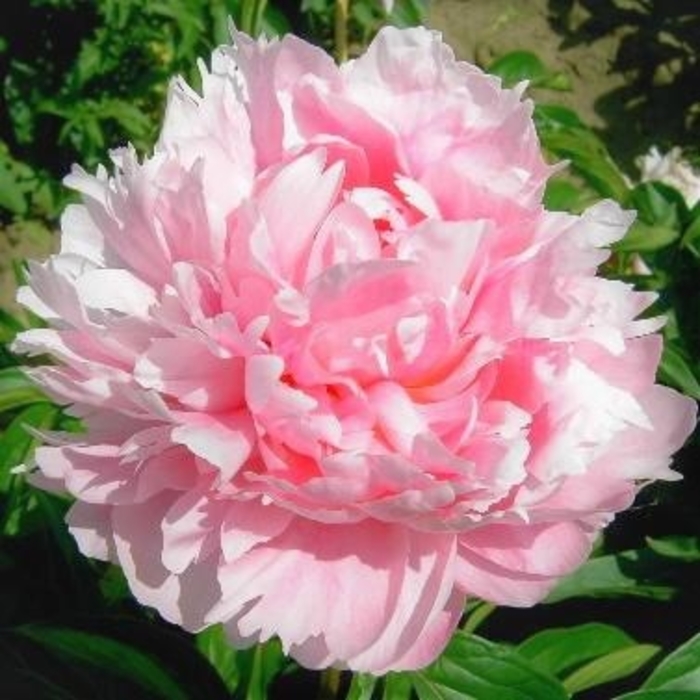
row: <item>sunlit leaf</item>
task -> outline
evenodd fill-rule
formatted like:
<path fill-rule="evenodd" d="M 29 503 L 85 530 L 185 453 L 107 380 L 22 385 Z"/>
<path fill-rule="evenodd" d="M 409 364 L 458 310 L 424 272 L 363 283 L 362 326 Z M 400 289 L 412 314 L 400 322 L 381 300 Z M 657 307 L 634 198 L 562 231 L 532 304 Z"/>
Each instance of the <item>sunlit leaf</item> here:
<path fill-rule="evenodd" d="M 483 700 L 488 697 L 500 700 L 564 700 L 569 697 L 562 685 L 554 678 L 538 670 L 513 649 L 458 632 L 453 638 L 446 650 L 435 663 L 423 671 L 411 674 L 414 686 L 420 700 Z"/>
<path fill-rule="evenodd" d="M 632 225 L 624 238 L 614 244 L 613 248 L 618 251 L 639 252 L 650 252 L 659 250 L 672 244 L 679 238 L 680 234 L 679 229 L 669 226 L 648 224 L 643 221 L 638 219 Z"/>
<path fill-rule="evenodd" d="M 529 86 L 557 90 L 571 90 L 571 81 L 565 73 L 549 70 L 535 53 L 525 50 L 517 50 L 508 53 L 495 60 L 487 69 L 489 73 L 501 77 L 506 86 L 513 86 L 523 81 L 528 81 Z"/>
<path fill-rule="evenodd" d="M 396 0 L 391 15 L 392 23 L 400 27 L 408 27 L 422 25 L 426 24 L 427 16 L 427 8 L 425 0 Z"/>
<path fill-rule="evenodd" d="M 670 342 L 665 342 L 662 356 L 658 371 L 659 380 L 669 385 L 679 389 L 684 393 L 696 399 L 700 400 L 700 385 L 690 364 L 681 351 Z"/>
<path fill-rule="evenodd" d="M 695 562 L 700 561 L 700 537 L 692 536 L 677 535 L 657 539 L 649 537 L 645 539 L 651 550 L 662 556 L 687 562 Z"/>
<path fill-rule="evenodd" d="M 16 176 L 10 169 L 7 164 L 0 160 L 0 209 L 4 209 L 14 214 L 21 215 L 26 212 L 28 205 L 26 193 L 26 187 Z"/>
<path fill-rule="evenodd" d="M 26 327 L 19 319 L 2 309 L 0 309 L 0 344 L 9 344 L 14 338 L 18 332 L 22 331 Z"/>
<path fill-rule="evenodd" d="M 45 397 L 32 381 L 18 368 L 14 367 L 0 368 L 0 411 L 13 409 L 40 401 L 46 401 Z"/>
<path fill-rule="evenodd" d="M 32 449 L 38 441 L 26 428 L 31 427 L 42 429 L 49 429 L 53 427 L 60 414 L 59 409 L 51 403 L 41 402 L 29 406 L 15 416 L 0 436 L 0 492 L 6 491 L 14 477 L 11 470 L 25 462 Z"/>
<path fill-rule="evenodd" d="M 227 642 L 222 625 L 214 625 L 207 628 L 198 634 L 196 640 L 196 646 L 217 672 L 230 692 L 234 692 L 240 683 L 241 675 L 237 661 L 237 651 Z"/>
<path fill-rule="evenodd" d="M 591 131 L 585 128 L 540 128 L 540 137 L 545 148 L 557 157 L 569 160 L 573 169 L 577 172 L 598 191 L 601 195 L 621 201 L 625 199 L 628 191 L 628 186 L 622 174 L 611 158 L 603 142 Z"/>
<path fill-rule="evenodd" d="M 350 686 L 345 700 L 371 700 L 378 681 L 377 677 L 367 674 L 354 673 L 352 678 Z"/>
<path fill-rule="evenodd" d="M 256 645 L 253 649 L 253 661 L 250 673 L 246 679 L 246 700 L 267 700 L 269 686 L 274 679 L 289 662 L 285 656 L 278 640 L 272 640 L 264 644 Z"/>
<path fill-rule="evenodd" d="M 693 217 L 690 223 L 687 227 L 683 235 L 682 241 L 682 245 L 693 253 L 696 258 L 700 258 L 700 209 L 696 206 L 691 215 Z"/>
<path fill-rule="evenodd" d="M 671 226 L 678 226 L 680 222 L 680 212 L 687 209 L 682 195 L 675 189 L 661 182 L 644 182 L 634 187 L 629 200 L 630 204 L 638 211 L 641 218 L 650 223 L 658 223 Z"/>
<path fill-rule="evenodd" d="M 545 192 L 544 199 L 544 203 L 546 208 L 551 211 L 563 211 L 577 213 L 582 211 L 600 198 L 594 195 L 588 188 L 561 178 L 553 178 L 548 181 Z"/>
<path fill-rule="evenodd" d="M 553 675 L 559 675 L 594 659 L 609 653 L 634 646 L 636 642 L 622 630 L 611 625 L 599 623 L 589 623 L 574 627 L 546 629 L 531 636 L 517 647 L 518 652 L 537 668 Z"/>
<path fill-rule="evenodd" d="M 646 598 L 663 601 L 672 599 L 676 593 L 676 588 L 667 581 L 673 570 L 673 564 L 647 550 L 628 550 L 620 553 L 592 558 L 576 571 L 561 580 L 546 599 L 546 603 L 553 603 L 580 596 L 609 598 L 628 597 Z"/>
<path fill-rule="evenodd" d="M 643 689 L 670 691 L 693 691 L 697 695 L 700 691 L 700 634 L 698 634 L 662 660 L 643 685 Z"/>
<path fill-rule="evenodd" d="M 413 679 L 410 674 L 404 673 L 390 673 L 384 679 L 384 684 L 382 696 L 382 700 L 410 700 L 414 698 L 413 691 Z"/>
<path fill-rule="evenodd" d="M 560 105 L 543 105 L 537 104 L 535 108 L 533 115 L 537 127 L 539 132 L 576 128 L 586 128 L 585 124 L 574 110 Z"/>
<path fill-rule="evenodd" d="M 660 647 L 652 644 L 637 644 L 632 646 L 614 651 L 599 657 L 579 668 L 566 677 L 563 682 L 566 689 L 572 694 L 624 678 L 638 671 L 660 651 Z"/>
<path fill-rule="evenodd" d="M 285 14 L 276 5 L 268 3 L 265 7 L 262 18 L 261 27 L 262 33 L 268 36 L 282 36 L 291 31 L 291 26 Z"/>
<path fill-rule="evenodd" d="M 290 663 L 282 651 L 281 646 L 276 639 L 264 644 L 258 644 L 248 649 L 238 650 L 234 649 L 227 640 L 222 625 L 215 625 L 197 634 L 196 644 L 198 649 L 205 657 L 216 671 L 230 692 L 237 692 L 246 700 L 266 700 L 270 684 Z"/>

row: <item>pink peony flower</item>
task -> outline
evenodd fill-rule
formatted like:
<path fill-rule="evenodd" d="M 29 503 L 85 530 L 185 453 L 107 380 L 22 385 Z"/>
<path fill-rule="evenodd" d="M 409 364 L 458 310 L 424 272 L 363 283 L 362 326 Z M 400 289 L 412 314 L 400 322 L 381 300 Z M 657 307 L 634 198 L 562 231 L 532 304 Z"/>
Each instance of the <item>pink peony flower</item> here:
<path fill-rule="evenodd" d="M 633 215 L 606 201 L 577 216 L 544 210 L 541 195 L 552 169 L 542 160 L 528 101 L 471 65 L 459 63 L 434 31 L 384 29 L 362 57 L 338 68 L 323 52 L 291 36 L 267 43 L 236 34 L 234 45 L 216 50 L 199 96 L 178 78 L 171 87 L 163 129 L 153 155 L 140 162 L 130 148 L 114 153 L 114 176 L 75 169 L 66 181 L 83 196 L 63 214 L 61 253 L 30 267 L 31 279 L 19 298 L 50 325 L 21 334 L 15 348 L 29 354 L 51 353 L 59 363 L 31 371 L 44 388 L 85 422 L 85 434 L 54 437 L 36 453 L 36 484 L 76 496 L 67 521 L 83 553 L 120 564 L 137 599 L 192 631 L 220 621 L 236 647 L 279 637 L 286 651 L 307 667 L 337 666 L 376 673 L 419 667 L 433 660 L 447 642 L 470 595 L 512 606 L 531 606 L 586 558 L 596 535 L 648 480 L 676 478 L 668 463 L 695 424 L 694 403 L 653 381 L 661 347 L 658 319 L 638 319 L 653 297 L 594 275 L 610 244 L 624 236 Z"/>

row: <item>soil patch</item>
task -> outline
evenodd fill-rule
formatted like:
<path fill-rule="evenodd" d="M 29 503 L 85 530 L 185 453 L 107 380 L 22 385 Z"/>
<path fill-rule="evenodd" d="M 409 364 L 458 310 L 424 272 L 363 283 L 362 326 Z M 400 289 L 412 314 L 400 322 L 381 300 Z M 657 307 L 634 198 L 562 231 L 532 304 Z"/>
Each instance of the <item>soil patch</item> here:
<path fill-rule="evenodd" d="M 459 58 L 475 63 L 485 68 L 495 59 L 510 51 L 527 50 L 536 53 L 547 68 L 567 73 L 573 89 L 569 92 L 533 91 L 534 96 L 542 101 L 549 101 L 572 107 L 592 127 L 605 127 L 605 122 L 594 106 L 599 98 L 623 85 L 624 77 L 611 70 L 621 37 L 620 32 L 604 37 L 592 44 L 563 48 L 563 38 L 552 28 L 548 0 L 529 0 L 518 2 L 511 0 L 435 0 L 430 11 L 429 22 L 430 26 L 441 31 Z M 584 21 L 583 15 L 573 20 Z"/>

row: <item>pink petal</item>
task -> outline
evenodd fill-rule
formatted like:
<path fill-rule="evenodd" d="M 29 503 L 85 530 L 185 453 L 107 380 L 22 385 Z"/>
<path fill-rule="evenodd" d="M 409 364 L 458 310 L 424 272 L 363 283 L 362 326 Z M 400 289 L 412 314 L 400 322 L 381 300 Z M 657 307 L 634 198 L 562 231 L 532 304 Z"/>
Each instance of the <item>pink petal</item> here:
<path fill-rule="evenodd" d="M 185 494 L 173 503 L 165 515 L 162 527 L 163 532 L 162 561 L 164 566 L 174 574 L 182 574 L 193 562 L 202 561 L 213 552 L 220 548 L 219 532 L 226 507 L 225 502 L 217 502 L 208 495 L 209 485 L 205 482 L 200 488 Z"/>
<path fill-rule="evenodd" d="M 255 437 L 253 425 L 249 415 L 245 411 L 209 417 L 193 415 L 187 417 L 186 421 L 174 428 L 171 433 L 172 440 L 187 447 L 192 453 L 204 459 L 210 464 L 220 470 L 222 481 L 228 481 L 244 465 L 254 449 Z"/>
<path fill-rule="evenodd" d="M 434 622 L 447 603 L 451 588 L 444 575 L 453 555 L 452 538 L 416 535 L 409 538 L 400 530 L 368 522 L 351 526 L 325 526 L 322 531 L 309 523 L 300 520 L 294 528 L 220 571 L 223 599 L 221 606 L 213 611 L 214 619 L 233 618 L 226 628 L 232 638 L 240 640 L 265 639 L 274 633 L 279 634 L 285 646 L 307 666 L 316 667 L 345 662 L 350 668 L 380 672 L 394 660 L 410 653 L 428 625 L 448 633 L 447 626 Z M 433 633 L 428 637 L 436 645 L 446 642 Z M 295 601 L 293 607 L 288 604 L 290 597 Z"/>
<path fill-rule="evenodd" d="M 559 577 L 563 576 L 582 564 L 590 553 L 593 536 L 575 523 L 560 522 L 551 524 L 529 525 L 493 525 L 477 528 L 460 536 L 459 541 L 457 574 L 460 587 L 466 592 L 495 603 L 519 606 L 529 606 L 542 599 Z"/>
<path fill-rule="evenodd" d="M 142 354 L 134 369 L 134 376 L 137 382 L 146 389 L 153 389 L 178 399 L 182 404 L 195 410 L 220 412 L 235 410 L 242 406 L 244 395 L 244 360 L 238 357 L 226 358 L 216 357 L 200 342 L 186 338 L 156 338 L 146 353 Z"/>
<path fill-rule="evenodd" d="M 279 263 L 279 269 L 284 277 L 291 280 L 298 276 L 300 260 L 308 255 L 309 245 L 333 205 L 338 194 L 343 175 L 343 163 L 337 163 L 323 173 L 324 154 L 317 151 L 298 158 L 279 172 L 260 196 L 260 211 L 266 222 L 275 256 Z M 296 204 L 304 201 L 304 206 L 300 214 Z"/>
<path fill-rule="evenodd" d="M 66 520 L 69 530 L 76 541 L 79 549 L 85 556 L 92 557 L 102 560 L 116 562 L 111 517 L 112 507 L 75 502 L 67 513 Z"/>

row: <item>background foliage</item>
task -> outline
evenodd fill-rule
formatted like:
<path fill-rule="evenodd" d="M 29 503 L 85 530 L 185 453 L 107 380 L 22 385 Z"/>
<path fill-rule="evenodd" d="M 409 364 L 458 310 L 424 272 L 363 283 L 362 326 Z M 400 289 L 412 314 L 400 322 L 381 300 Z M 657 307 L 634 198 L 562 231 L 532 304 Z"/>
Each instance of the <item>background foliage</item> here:
<path fill-rule="evenodd" d="M 601 97 L 596 106 L 607 122 L 606 136 L 615 150 L 629 165 L 632 157 L 654 145 L 667 149 L 674 145 L 680 145 L 695 157 L 700 156 L 700 142 L 698 135 L 700 128 L 700 65 L 696 50 L 700 43 L 700 16 L 696 0 L 638 0 L 631 2 L 616 0 L 548 0 L 555 26 L 563 37 L 562 49 L 582 44 L 588 45 L 612 34 L 619 36 L 620 40 L 610 70 L 623 73 L 627 78 L 623 86 Z"/>
<path fill-rule="evenodd" d="M 7 347 L 18 330 L 41 323 L 7 304 L 0 312 L 0 680 L 2 697 L 11 700 L 113 698 L 200 700 L 346 696 L 352 700 L 566 699 L 684 700 L 700 697 L 700 614 L 694 600 L 700 587 L 700 447 L 696 436 L 675 462 L 685 480 L 646 488 L 634 508 L 616 520 L 585 567 L 562 582 L 544 603 L 531 610 L 507 610 L 473 602 L 466 611 L 464 625 L 440 660 L 424 671 L 375 677 L 308 673 L 287 660 L 276 643 L 241 652 L 230 649 L 216 626 L 193 638 L 134 603 L 117 568 L 81 558 L 62 522 L 67 500 L 31 489 L 14 467 L 29 462 L 38 440 L 33 430 L 77 428 L 28 381 Z M 130 141 L 145 153 L 155 138 L 169 77 L 180 72 L 196 84 L 196 59 L 228 39 L 227 16 L 250 33 L 294 31 L 329 48 L 332 43 L 333 7 L 330 0 L 270 3 L 255 0 L 24 0 L 4 14 L 0 39 L 0 235 L 17 242 L 33 236 L 47 248 L 66 198 L 59 181 L 73 161 L 92 168 L 106 159 L 106 149 Z M 700 13 L 686 2 L 582 0 L 592 19 L 572 29 L 573 1 L 551 2 L 567 41 L 588 41 L 615 25 L 628 28 L 617 58 L 638 76 L 608 102 L 623 114 L 620 129 L 599 134 L 587 127 L 573 111 L 556 105 L 556 91 L 568 88 L 567 76 L 550 72 L 535 54 L 523 50 L 503 56 L 488 68 L 510 85 L 527 78 L 540 96 L 535 115 L 543 146 L 553 160 L 567 159 L 572 165 L 548 186 L 547 207 L 578 212 L 600 198 L 611 197 L 640 213 L 628 237 L 617 245 L 604 273 L 659 293 L 654 311 L 668 315 L 660 380 L 700 399 L 700 205 L 690 208 L 679 192 L 661 183 L 637 183 L 635 172 L 621 170 L 607 149 L 636 131 L 640 142 L 697 147 L 689 135 L 697 131 L 700 100 L 697 54 Z M 404 25 L 425 22 L 425 7 L 417 0 L 400 0 L 389 18 L 375 0 L 354 0 L 349 25 L 351 53 L 359 51 L 385 20 Z M 669 122 L 657 128 L 645 104 L 661 99 Z M 649 90 L 670 69 L 664 96 Z"/>

